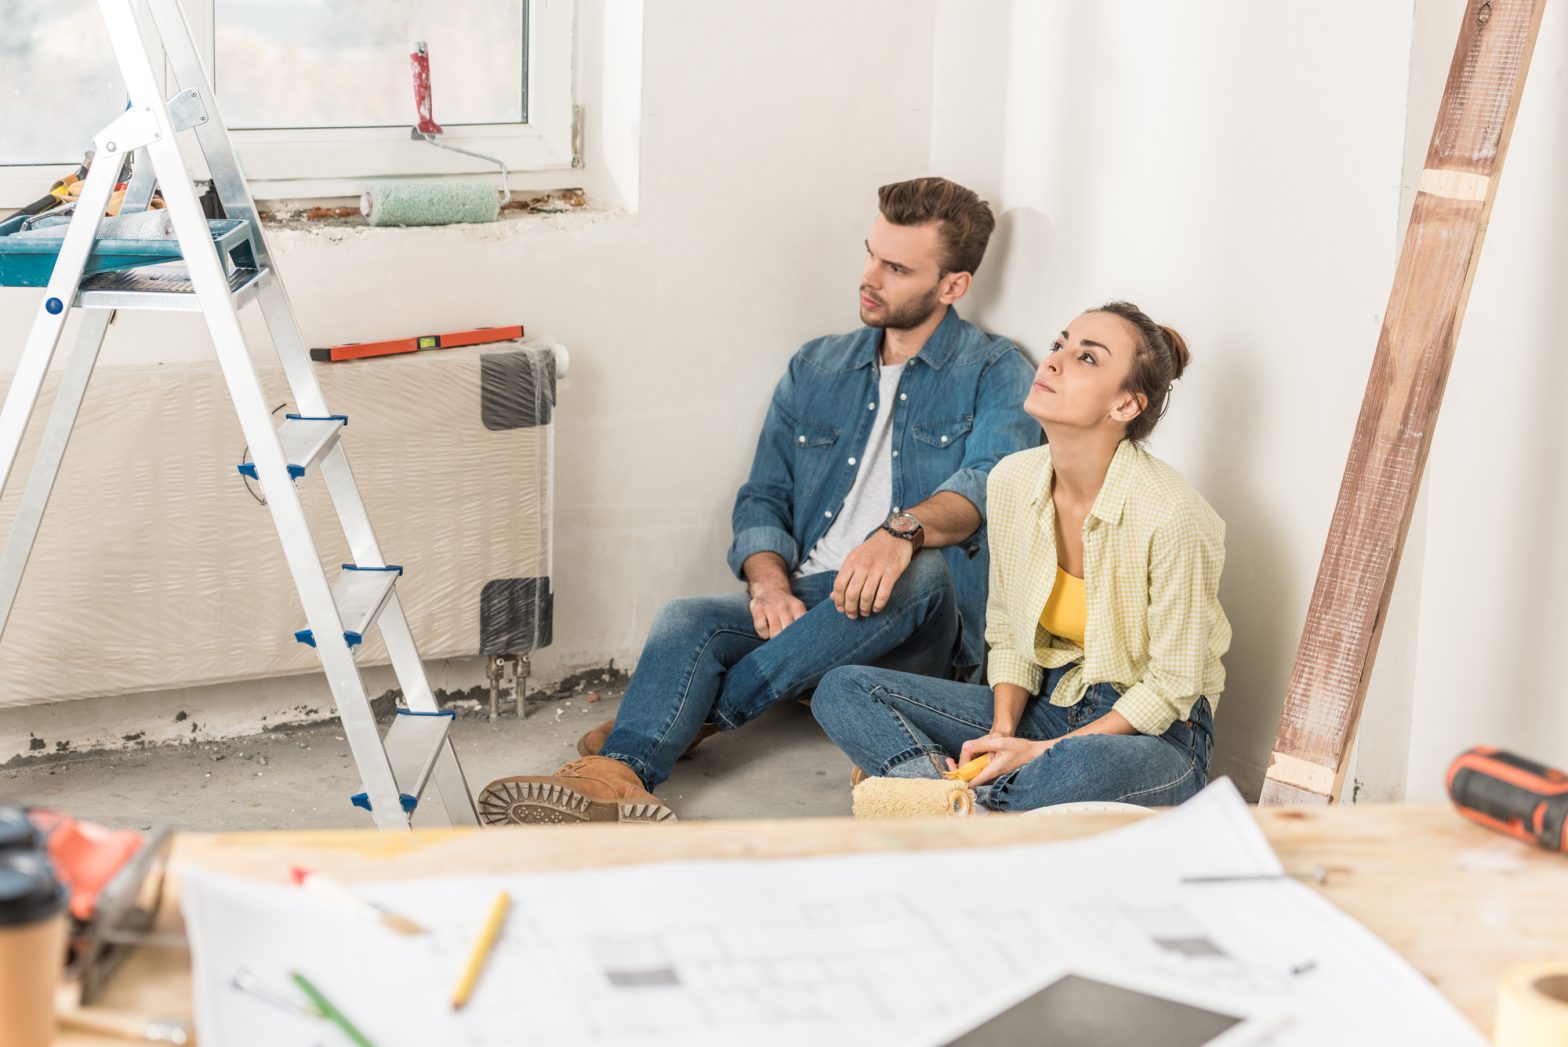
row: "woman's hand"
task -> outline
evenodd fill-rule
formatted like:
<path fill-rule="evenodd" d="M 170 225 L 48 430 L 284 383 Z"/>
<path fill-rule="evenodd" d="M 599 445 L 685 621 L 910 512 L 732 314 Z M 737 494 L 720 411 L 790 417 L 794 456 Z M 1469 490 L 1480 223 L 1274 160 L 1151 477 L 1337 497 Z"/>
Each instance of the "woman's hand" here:
<path fill-rule="evenodd" d="M 958 761 L 948 759 L 949 769 L 953 769 L 982 755 L 990 755 L 989 764 L 968 784 L 973 788 L 987 783 L 1024 765 L 1042 754 L 1053 745 L 1055 740 L 1035 741 L 993 733 L 965 742 L 962 747 Z"/>

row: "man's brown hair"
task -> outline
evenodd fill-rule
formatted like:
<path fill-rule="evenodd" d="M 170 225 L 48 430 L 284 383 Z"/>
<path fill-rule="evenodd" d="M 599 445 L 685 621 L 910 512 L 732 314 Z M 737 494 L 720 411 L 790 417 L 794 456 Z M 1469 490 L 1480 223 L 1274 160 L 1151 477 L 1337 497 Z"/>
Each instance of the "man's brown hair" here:
<path fill-rule="evenodd" d="M 995 222 L 990 206 L 971 190 L 941 177 L 924 177 L 882 186 L 878 191 L 881 214 L 891 223 L 902 226 L 915 226 L 939 222 L 943 249 L 940 265 L 945 273 L 966 272 L 973 274 L 979 267 Z"/>

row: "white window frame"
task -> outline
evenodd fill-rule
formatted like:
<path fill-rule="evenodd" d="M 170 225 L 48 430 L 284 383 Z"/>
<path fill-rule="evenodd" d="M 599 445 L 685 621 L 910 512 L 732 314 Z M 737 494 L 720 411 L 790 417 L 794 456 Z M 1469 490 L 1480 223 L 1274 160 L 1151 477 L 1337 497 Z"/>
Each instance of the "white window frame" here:
<path fill-rule="evenodd" d="M 370 178 L 499 174 L 497 166 L 410 138 L 415 106 L 410 85 L 408 126 L 360 128 L 230 130 L 241 166 L 257 199 L 357 196 Z M 446 143 L 503 160 L 512 174 L 569 169 L 575 165 L 573 76 L 575 0 L 527 0 L 528 123 L 451 126 L 439 137 Z M 20 206 L 42 195 L 68 164 L 0 166 L 0 208 Z M 186 15 L 209 76 L 213 67 L 213 8 L 210 0 L 186 1 Z M 172 92 L 173 76 L 167 76 L 164 87 Z M 187 155 L 196 154 L 193 141 Z"/>

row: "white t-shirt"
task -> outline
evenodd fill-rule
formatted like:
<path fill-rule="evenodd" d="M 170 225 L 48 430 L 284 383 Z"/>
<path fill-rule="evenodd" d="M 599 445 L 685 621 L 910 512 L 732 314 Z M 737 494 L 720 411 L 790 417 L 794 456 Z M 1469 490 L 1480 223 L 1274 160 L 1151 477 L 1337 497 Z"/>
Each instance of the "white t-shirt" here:
<path fill-rule="evenodd" d="M 892 458 L 891 423 L 897 388 L 905 363 L 880 366 L 877 410 L 855 479 L 836 518 L 812 549 L 795 573 L 796 577 L 839 570 L 848 554 L 865 540 L 868 534 L 885 521 L 891 510 L 892 484 Z"/>

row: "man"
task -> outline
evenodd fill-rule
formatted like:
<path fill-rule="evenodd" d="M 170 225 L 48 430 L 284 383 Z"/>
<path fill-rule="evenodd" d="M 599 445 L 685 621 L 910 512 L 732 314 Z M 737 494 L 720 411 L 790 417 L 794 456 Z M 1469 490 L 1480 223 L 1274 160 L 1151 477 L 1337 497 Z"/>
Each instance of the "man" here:
<path fill-rule="evenodd" d="M 825 673 L 841 665 L 872 664 L 935 676 L 973 679 L 982 661 L 988 559 L 982 535 L 987 473 L 1002 456 L 1038 443 L 1039 426 L 1022 410 L 1034 369 L 1011 343 L 964 322 L 953 307 L 968 291 L 995 222 L 989 207 L 974 192 L 944 179 L 922 178 L 882 187 L 859 290 L 862 330 L 813 340 L 796 353 L 775 391 L 747 482 L 736 497 L 729 565 L 747 584 L 745 595 L 676 599 L 659 611 L 615 720 L 590 731 L 579 743 L 580 758 L 550 776 L 517 776 L 490 783 L 479 796 L 486 822 L 661 821 L 674 815 L 654 794 L 679 757 L 714 731 L 738 728 L 777 702 L 810 693 Z"/>

